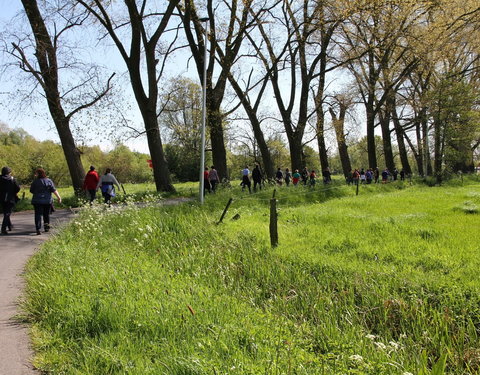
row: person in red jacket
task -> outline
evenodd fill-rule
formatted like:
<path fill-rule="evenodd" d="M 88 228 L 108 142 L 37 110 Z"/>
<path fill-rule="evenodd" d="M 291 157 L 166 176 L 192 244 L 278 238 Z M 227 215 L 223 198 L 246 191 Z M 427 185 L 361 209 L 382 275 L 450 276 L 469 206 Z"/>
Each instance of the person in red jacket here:
<path fill-rule="evenodd" d="M 83 185 L 83 189 L 87 191 L 87 196 L 90 200 L 90 204 L 92 204 L 96 197 L 97 185 L 99 181 L 99 176 L 97 172 L 95 171 L 95 167 L 90 165 L 90 169 L 87 173 L 85 177 Z"/>

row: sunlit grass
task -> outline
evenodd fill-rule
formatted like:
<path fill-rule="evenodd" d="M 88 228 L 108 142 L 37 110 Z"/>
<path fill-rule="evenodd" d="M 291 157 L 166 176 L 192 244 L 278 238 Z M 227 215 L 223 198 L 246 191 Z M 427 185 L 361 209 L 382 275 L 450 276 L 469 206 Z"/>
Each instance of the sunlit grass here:
<path fill-rule="evenodd" d="M 152 206 L 140 209 L 131 203 L 107 209 L 100 205 L 83 211 L 65 231 L 46 244 L 28 265 L 26 311 L 31 322 L 36 351 L 35 363 L 41 370 L 69 374 L 427 374 L 436 366 L 439 374 L 474 374 L 480 371 L 479 332 L 480 312 L 478 214 L 465 212 L 461 207 L 480 204 L 479 184 L 431 188 L 398 183 L 378 186 L 361 186 L 357 197 L 355 187 L 338 184 L 308 188 L 276 188 L 279 214 L 279 247 L 271 249 L 268 235 L 270 188 L 255 194 L 240 191 L 238 185 L 207 196 L 203 208 L 194 201 L 175 207 Z M 230 196 L 235 199 L 222 225 L 216 224 Z"/>

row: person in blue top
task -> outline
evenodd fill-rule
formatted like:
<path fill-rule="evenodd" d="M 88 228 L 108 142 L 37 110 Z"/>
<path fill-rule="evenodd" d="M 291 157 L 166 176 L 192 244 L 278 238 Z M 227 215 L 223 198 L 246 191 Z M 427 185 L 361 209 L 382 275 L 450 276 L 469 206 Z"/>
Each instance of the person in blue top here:
<path fill-rule="evenodd" d="M 40 231 L 42 224 L 42 218 L 43 216 L 44 231 L 48 232 L 50 228 L 50 214 L 53 202 L 52 193 L 57 197 L 59 203 L 61 203 L 61 198 L 52 181 L 47 177 L 44 169 L 38 168 L 35 172 L 35 178 L 30 187 L 30 191 L 33 195 L 31 203 L 34 207 L 34 211 L 36 234 L 41 235 Z"/>
<path fill-rule="evenodd" d="M 242 171 L 242 184 L 241 182 L 242 187 L 242 191 L 244 190 L 245 186 L 247 186 L 250 194 L 251 192 L 251 184 L 249 176 L 250 172 L 247 165 L 245 167 Z"/>

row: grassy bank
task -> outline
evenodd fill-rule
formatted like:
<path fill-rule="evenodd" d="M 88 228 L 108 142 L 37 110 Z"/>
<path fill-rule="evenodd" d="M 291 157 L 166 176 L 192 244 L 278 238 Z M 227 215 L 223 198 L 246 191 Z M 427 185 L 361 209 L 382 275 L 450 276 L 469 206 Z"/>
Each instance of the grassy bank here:
<path fill-rule="evenodd" d="M 318 187 L 315 191 L 304 189 L 278 189 L 279 217 L 279 247 L 270 249 L 268 234 L 268 205 L 272 190 L 253 195 L 238 193 L 223 225 L 215 225 L 231 192 L 208 196 L 204 208 L 192 203 L 174 207 L 163 207 L 86 210 L 67 230 L 47 243 L 28 265 L 26 312 L 32 326 L 38 368 L 57 374 L 458 374 L 472 374 L 480 372 L 480 282 L 477 276 L 480 265 L 478 236 L 480 193 L 478 184 L 430 188 L 398 184 L 363 187 L 357 197 L 353 187 L 341 186 Z"/>

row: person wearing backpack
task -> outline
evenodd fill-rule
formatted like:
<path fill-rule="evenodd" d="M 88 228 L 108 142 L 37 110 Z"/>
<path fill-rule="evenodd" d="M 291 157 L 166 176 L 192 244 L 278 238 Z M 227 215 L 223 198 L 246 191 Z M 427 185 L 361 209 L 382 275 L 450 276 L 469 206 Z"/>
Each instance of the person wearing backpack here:
<path fill-rule="evenodd" d="M 13 176 L 11 176 L 11 168 L 6 166 L 1 169 L 0 186 L 0 198 L 3 211 L 3 219 L 1 227 L 1 234 L 8 234 L 7 227 L 10 232 L 13 227 L 11 221 L 11 214 L 15 205 L 18 200 L 18 196 L 17 195 L 20 190 L 19 184 Z"/>

